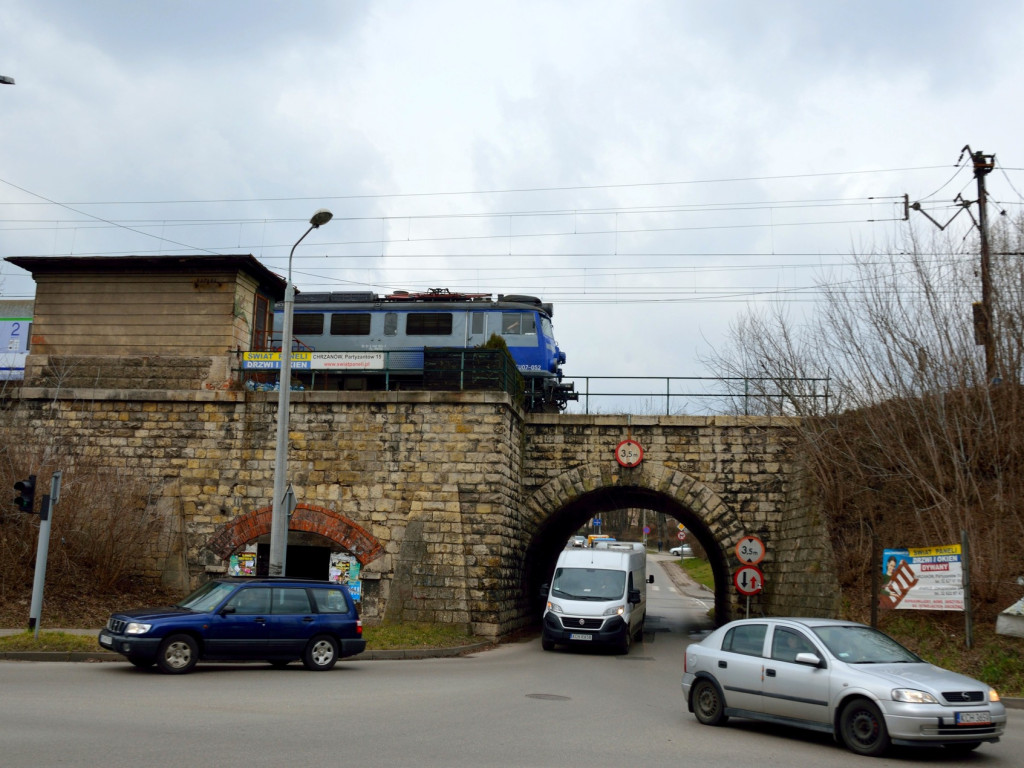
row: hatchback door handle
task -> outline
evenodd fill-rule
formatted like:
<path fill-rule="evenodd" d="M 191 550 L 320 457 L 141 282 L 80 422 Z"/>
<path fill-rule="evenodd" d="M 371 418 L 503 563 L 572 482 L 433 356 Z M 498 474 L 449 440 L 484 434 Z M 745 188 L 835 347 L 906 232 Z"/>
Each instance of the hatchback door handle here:
<path fill-rule="evenodd" d="M 314 621 L 314 617 L 306 616 L 308 617 L 303 617 L 302 621 L 305 623 L 310 623 Z"/>
<path fill-rule="evenodd" d="M 769 668 L 767 669 L 766 670 L 766 675 L 770 677 L 775 677 L 776 675 L 776 670 Z"/>
<path fill-rule="evenodd" d="M 728 667 L 728 665 L 727 661 L 723 660 L 719 660 L 718 663 L 718 667 L 724 669 Z"/>

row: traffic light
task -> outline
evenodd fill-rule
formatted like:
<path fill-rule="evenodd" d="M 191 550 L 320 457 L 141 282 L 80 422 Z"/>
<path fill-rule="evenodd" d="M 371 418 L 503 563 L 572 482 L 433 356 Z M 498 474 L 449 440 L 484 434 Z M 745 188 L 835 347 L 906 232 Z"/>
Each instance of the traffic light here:
<path fill-rule="evenodd" d="M 14 500 L 15 506 L 19 511 L 34 514 L 34 500 L 36 476 L 32 475 L 28 479 L 19 481 L 14 484 L 14 489 L 18 494 Z"/>

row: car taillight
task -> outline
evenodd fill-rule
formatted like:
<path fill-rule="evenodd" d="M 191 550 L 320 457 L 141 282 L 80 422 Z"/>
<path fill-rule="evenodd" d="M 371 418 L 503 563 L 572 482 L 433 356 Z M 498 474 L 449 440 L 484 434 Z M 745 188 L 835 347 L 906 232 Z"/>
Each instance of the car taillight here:
<path fill-rule="evenodd" d="M 357 635 L 362 635 L 363 631 L 363 627 L 361 619 L 357 619 L 356 625 Z"/>

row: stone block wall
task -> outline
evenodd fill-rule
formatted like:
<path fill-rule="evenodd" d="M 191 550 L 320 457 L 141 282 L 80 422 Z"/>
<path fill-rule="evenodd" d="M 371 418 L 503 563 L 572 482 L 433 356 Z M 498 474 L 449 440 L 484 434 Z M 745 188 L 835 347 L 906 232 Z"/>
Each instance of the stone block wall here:
<path fill-rule="evenodd" d="M 732 547 L 745 532 L 760 535 L 769 547 L 764 566 L 768 589 L 751 603 L 755 611 L 823 615 L 832 610 L 834 574 L 822 521 L 794 478 L 793 434 L 787 421 L 740 417 L 642 417 L 523 415 L 502 392 L 295 392 L 292 398 L 288 476 L 303 511 L 303 538 L 333 529 L 336 543 L 358 541 L 363 559 L 363 615 L 369 624 L 391 620 L 443 622 L 462 625 L 483 636 L 503 637 L 536 619 L 532 587 L 551 547 L 560 548 L 590 499 L 604 493 L 606 502 L 671 512 L 688 525 L 709 554 L 718 584 L 716 603 L 724 614 L 738 605 L 730 579 L 737 564 Z M 19 420 L 2 439 L 24 436 L 66 467 L 82 460 L 144 478 L 153 486 L 152 508 L 165 520 L 164 531 L 142 570 L 174 584 L 195 586 L 225 565 L 225 530 L 262 532 L 273 486 L 277 394 L 240 391 L 142 390 L 28 386 L 11 396 L 12 413 Z M 628 434 L 645 448 L 642 466 L 625 470 L 615 462 L 614 449 Z"/>
<path fill-rule="evenodd" d="M 499 602 L 515 590 L 514 567 L 504 563 L 510 517 L 519 497 L 521 416 L 503 393 L 407 393 L 311 392 L 292 394 L 288 474 L 300 502 L 335 511 L 365 530 L 381 545 L 381 555 L 365 566 L 363 612 L 368 622 L 391 620 L 455 622 L 489 636 L 501 633 Z M 273 485 L 277 403 L 276 393 L 146 391 L 25 388 L 16 410 L 35 438 L 72 463 L 80 457 L 102 466 L 123 468 L 151 479 L 168 527 L 167 542 L 178 545 L 164 552 L 164 564 L 181 580 L 181 560 L 187 565 L 187 580 L 193 587 L 223 566 L 223 558 L 209 546 L 231 521 L 268 505 Z"/>
<path fill-rule="evenodd" d="M 213 356 L 146 356 L 134 357 L 51 355 L 36 354 L 27 357 L 25 379 L 26 386 L 53 389 L 65 388 L 133 391 L 148 390 L 158 392 L 169 389 L 191 390 L 236 388 L 229 355 Z"/>

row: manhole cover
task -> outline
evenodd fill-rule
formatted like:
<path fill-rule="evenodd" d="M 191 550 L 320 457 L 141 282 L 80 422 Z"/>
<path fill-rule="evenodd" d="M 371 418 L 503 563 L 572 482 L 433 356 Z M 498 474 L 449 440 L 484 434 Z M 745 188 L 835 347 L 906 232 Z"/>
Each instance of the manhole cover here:
<path fill-rule="evenodd" d="M 556 701 L 566 701 L 570 700 L 570 697 L 552 694 L 540 693 L 533 693 L 525 695 L 527 698 Z"/>

